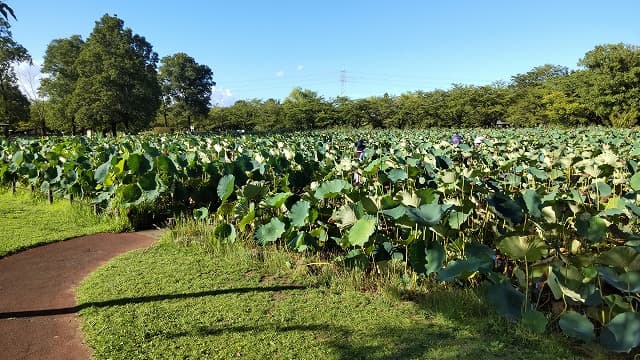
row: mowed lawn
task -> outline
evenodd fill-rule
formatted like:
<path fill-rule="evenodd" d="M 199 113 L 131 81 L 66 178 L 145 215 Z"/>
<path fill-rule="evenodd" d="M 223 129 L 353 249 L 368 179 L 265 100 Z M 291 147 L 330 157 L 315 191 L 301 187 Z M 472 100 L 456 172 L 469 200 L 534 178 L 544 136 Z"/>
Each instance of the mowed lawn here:
<path fill-rule="evenodd" d="M 45 199 L 33 197 L 28 191 L 18 191 L 13 195 L 10 190 L 0 188 L 0 257 L 42 244 L 58 241 L 78 236 L 102 232 L 108 232 L 119 231 L 123 226 L 115 219 L 110 217 L 96 216 L 89 207 L 77 205 L 71 205 L 68 200 L 59 199 L 50 204 Z"/>
<path fill-rule="evenodd" d="M 83 282 L 78 293 L 78 301 L 83 309 L 80 313 L 87 342 L 92 346 L 96 359 L 438 359 L 577 359 L 583 356 L 562 337 L 557 335 L 535 335 L 495 315 L 472 290 L 436 289 L 408 299 L 393 291 L 356 288 L 353 276 L 309 272 L 304 258 L 273 249 L 263 249 L 237 244 L 225 250 L 208 251 L 201 245 L 180 245 L 165 237 L 157 246 L 122 255 L 99 269 Z"/>

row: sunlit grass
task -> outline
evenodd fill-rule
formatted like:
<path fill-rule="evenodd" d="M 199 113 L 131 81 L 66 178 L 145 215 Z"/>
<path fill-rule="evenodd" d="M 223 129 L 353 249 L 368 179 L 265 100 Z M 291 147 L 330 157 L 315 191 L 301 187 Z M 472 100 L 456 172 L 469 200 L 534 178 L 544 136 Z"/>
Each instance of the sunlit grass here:
<path fill-rule="evenodd" d="M 20 190 L 13 194 L 8 189 L 0 189 L 0 256 L 5 256 L 38 245 L 57 241 L 88 234 L 103 232 L 120 231 L 124 225 L 112 217 L 94 215 L 91 207 L 77 204 L 71 205 L 68 200 L 55 200 L 53 204 L 49 204 L 46 200 L 32 195 L 29 191 Z"/>
<path fill-rule="evenodd" d="M 157 246 L 123 255 L 101 268 L 84 281 L 78 291 L 84 333 L 96 359 L 183 359 L 224 359 L 235 358 L 258 359 L 565 359 L 580 358 L 561 337 L 534 335 L 495 315 L 475 291 L 434 286 L 411 288 L 388 277 L 380 282 L 363 280 L 368 274 L 346 271 L 318 259 L 270 247 L 262 248 L 247 242 L 211 247 L 200 225 L 183 223 L 174 232 L 167 234 Z M 190 241 L 179 241 L 189 233 Z"/>

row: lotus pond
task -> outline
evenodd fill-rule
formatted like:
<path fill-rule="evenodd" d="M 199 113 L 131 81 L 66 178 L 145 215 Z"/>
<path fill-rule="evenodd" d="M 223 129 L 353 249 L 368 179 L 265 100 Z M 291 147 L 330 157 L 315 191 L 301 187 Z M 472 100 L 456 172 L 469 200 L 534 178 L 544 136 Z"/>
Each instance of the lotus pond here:
<path fill-rule="evenodd" d="M 331 262 L 379 273 L 391 262 L 405 263 L 408 272 L 426 281 L 443 282 L 472 287 L 485 284 L 488 302 L 501 314 L 539 333 L 558 330 L 579 341 L 597 342 L 613 352 L 630 352 L 640 344 L 640 316 L 637 312 L 640 298 L 640 170 L 640 137 L 638 129 L 618 130 L 605 128 L 543 129 L 460 129 L 463 142 L 451 145 L 452 129 L 404 131 L 333 131 L 264 135 L 209 135 L 128 136 L 113 138 L 58 137 L 33 140 L 0 140 L 0 186 L 28 186 L 54 195 L 93 203 L 98 210 L 128 215 L 138 227 L 185 213 L 213 226 L 211 243 L 225 243 L 248 237 L 265 246 L 272 244 L 298 252 L 319 251 L 334 254 Z M 353 144 L 362 137 L 367 145 L 364 160 L 354 158 Z M 479 146 L 472 143 L 477 134 L 487 137 Z"/>

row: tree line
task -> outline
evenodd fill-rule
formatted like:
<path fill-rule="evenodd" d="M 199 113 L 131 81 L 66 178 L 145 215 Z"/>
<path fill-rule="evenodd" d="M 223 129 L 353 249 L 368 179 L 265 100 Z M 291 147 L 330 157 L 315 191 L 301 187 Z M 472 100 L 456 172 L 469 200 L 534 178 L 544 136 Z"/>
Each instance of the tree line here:
<path fill-rule="evenodd" d="M 594 124 L 617 127 L 637 126 L 640 115 L 640 47 L 627 44 L 599 44 L 578 61 L 579 70 L 571 70 L 563 66 L 549 64 L 536 67 L 526 73 L 514 75 L 508 82 L 497 82 L 483 86 L 455 84 L 448 90 L 418 91 L 392 96 L 387 94 L 359 99 L 345 97 L 325 98 L 308 89 L 295 88 L 284 100 L 270 99 L 241 100 L 228 107 L 211 107 L 211 94 L 214 83 L 212 70 L 183 52 L 159 58 L 148 41 L 125 26 L 123 20 L 105 13 L 86 40 L 79 35 L 51 41 L 47 48 L 41 72 L 45 75 L 38 90 L 39 98 L 29 100 L 19 89 L 13 64 L 31 60 L 26 49 L 12 39 L 9 20 L 16 17 L 10 7 L 0 1 L 0 122 L 17 129 L 35 129 L 42 133 L 76 134 L 88 130 L 114 134 L 118 132 L 135 133 L 153 128 L 215 130 L 239 129 L 260 131 L 320 129 L 334 127 L 405 128 L 440 127 L 484 127 L 504 124 L 521 127 L 551 124 L 574 126 Z"/>
<path fill-rule="evenodd" d="M 455 84 L 447 90 L 420 91 L 405 93 L 398 96 L 383 95 L 360 99 L 341 97 L 327 100 L 311 90 L 295 89 L 282 102 L 274 99 L 238 101 L 232 106 L 224 108 L 213 108 L 201 126 L 207 128 L 216 129 L 220 128 L 265 130 L 276 129 L 311 129 L 333 127 L 407 128 L 444 127 L 485 127 L 503 124 L 518 127 L 549 125 L 577 126 L 592 125 L 619 127 L 637 126 L 640 115 L 640 50 L 639 46 L 624 44 L 606 44 L 597 46 L 578 61 L 581 69 L 570 71 L 567 67 L 549 64 L 536 67 L 525 73 L 512 76 L 509 82 L 497 82 L 482 86 Z"/>

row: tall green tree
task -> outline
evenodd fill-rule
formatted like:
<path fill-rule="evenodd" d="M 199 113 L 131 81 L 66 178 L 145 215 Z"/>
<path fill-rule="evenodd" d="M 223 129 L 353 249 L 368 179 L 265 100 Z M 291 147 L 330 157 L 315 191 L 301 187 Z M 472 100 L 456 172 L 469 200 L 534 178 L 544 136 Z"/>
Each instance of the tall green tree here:
<path fill-rule="evenodd" d="M 158 75 L 162 91 L 162 104 L 165 126 L 168 126 L 167 117 L 167 110 L 172 109 L 187 118 L 187 126 L 191 127 L 191 121 L 193 116 L 205 116 L 211 108 L 210 103 L 212 88 L 216 84 L 213 80 L 213 74 L 211 69 L 206 65 L 199 64 L 191 57 L 184 53 L 177 53 L 171 56 L 167 56 L 161 59 L 161 64 Z"/>
<path fill-rule="evenodd" d="M 599 45 L 585 54 L 584 58 L 580 60 L 578 64 L 585 67 L 587 72 L 584 77 L 587 83 L 582 94 L 587 101 L 589 108 L 605 123 L 609 124 L 612 118 L 622 117 L 625 113 L 636 114 L 640 111 L 640 46 L 619 43 L 615 44 Z M 631 122 L 635 124 L 638 118 Z"/>
<path fill-rule="evenodd" d="M 566 67 L 557 65 L 546 64 L 544 65 L 535 67 L 531 70 L 523 74 L 519 74 L 512 76 L 509 88 L 509 106 L 507 112 L 507 122 L 516 126 L 534 126 L 540 124 L 548 124 L 550 121 L 546 105 L 545 98 L 556 89 L 559 80 L 567 76 L 569 72 Z"/>
<path fill-rule="evenodd" d="M 153 120 L 160 105 L 161 90 L 157 78 L 158 57 L 144 37 L 133 33 L 130 28 L 124 28 L 124 22 L 119 18 L 105 14 L 96 24 L 81 51 L 76 62 L 78 78 L 72 97 L 72 107 L 75 111 L 78 124 L 84 128 L 110 132 L 115 136 L 118 130 L 129 132 L 136 132 L 148 127 Z"/>
<path fill-rule="evenodd" d="M 74 35 L 69 38 L 60 39 L 56 39 L 50 42 L 45 53 L 43 65 L 41 72 L 48 75 L 41 80 L 40 90 L 40 94 L 48 98 L 51 109 L 50 114 L 54 116 L 48 119 L 49 126 L 60 130 L 75 133 L 76 131 L 75 111 L 72 107 L 73 94 L 75 90 L 79 76 L 75 64 L 85 43 L 79 35 Z"/>
<path fill-rule="evenodd" d="M 0 123 L 7 123 L 14 126 L 18 121 L 24 120 L 28 117 L 29 111 L 29 102 L 25 95 L 19 90 L 17 83 L 17 77 L 13 66 L 21 62 L 32 60 L 26 49 L 12 38 L 12 34 L 10 30 L 10 25 L 5 18 L 0 17 Z"/>

